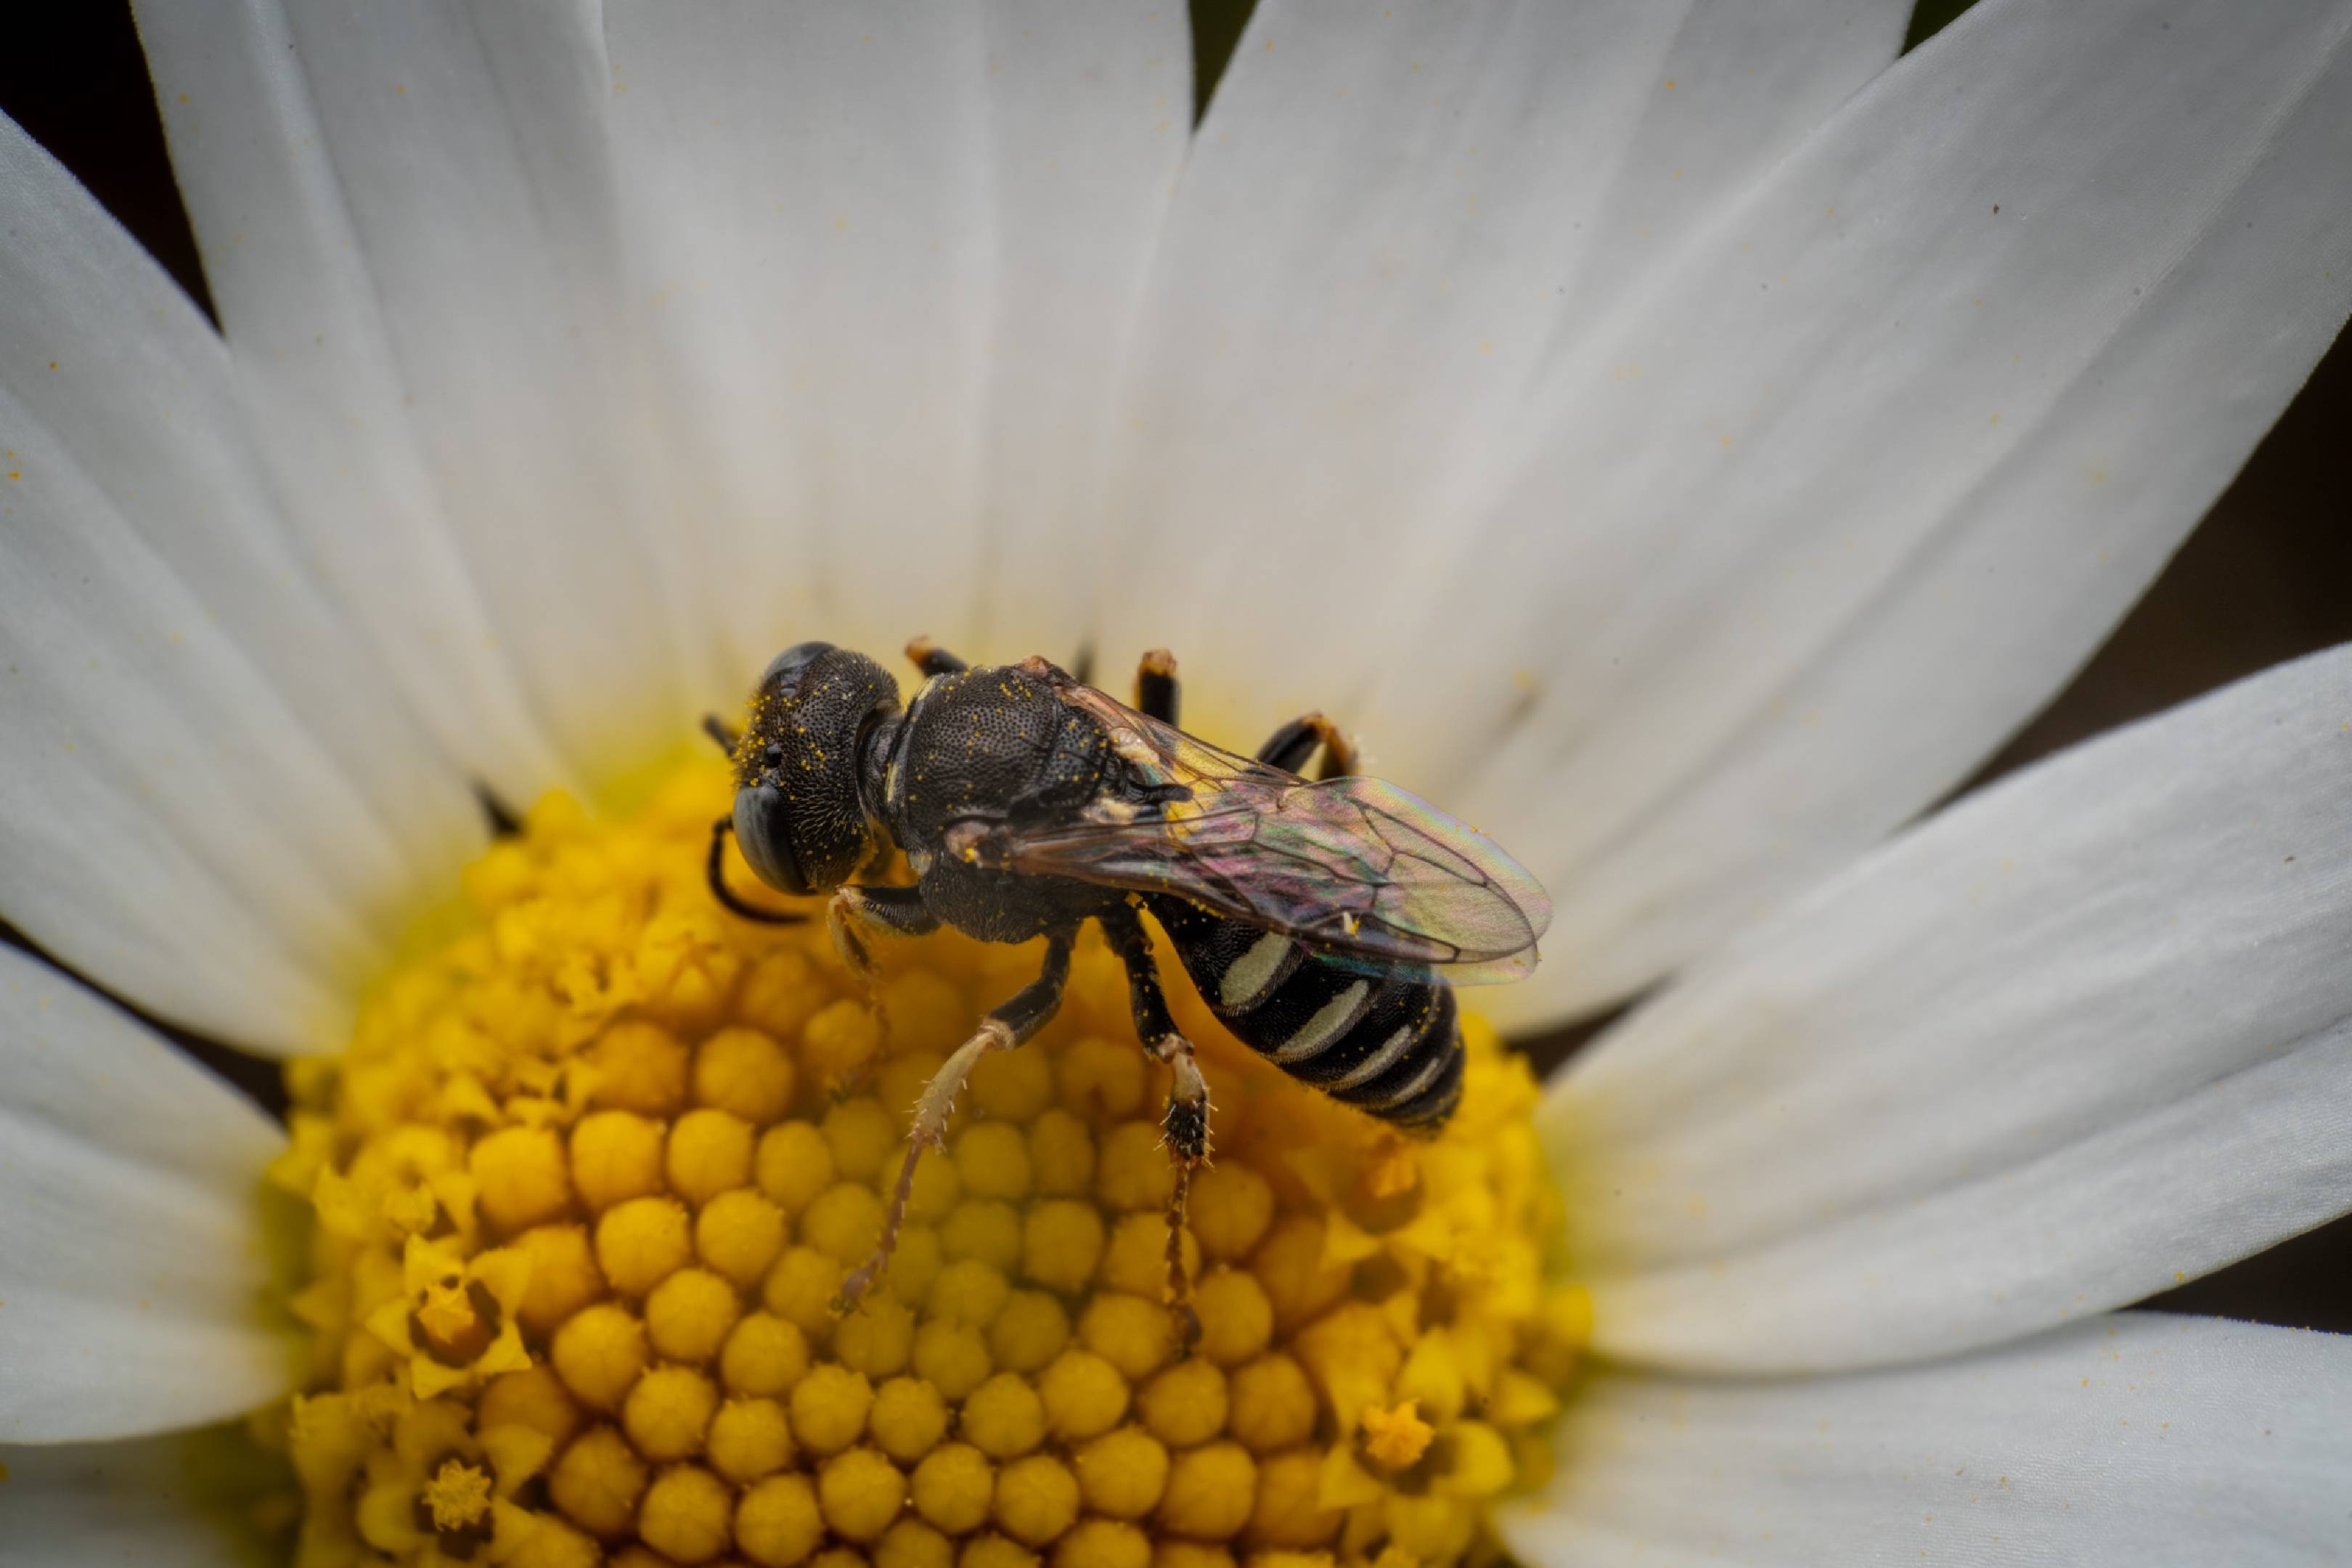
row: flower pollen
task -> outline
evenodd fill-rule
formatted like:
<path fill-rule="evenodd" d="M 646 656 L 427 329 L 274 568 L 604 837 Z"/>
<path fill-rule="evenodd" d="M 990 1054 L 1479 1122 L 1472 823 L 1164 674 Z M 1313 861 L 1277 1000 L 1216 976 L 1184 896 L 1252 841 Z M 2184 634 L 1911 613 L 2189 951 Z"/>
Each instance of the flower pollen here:
<path fill-rule="evenodd" d="M 595 1563 L 1035 1565 L 1444 1563 L 1492 1555 L 1487 1502 L 1549 1474 L 1546 1431 L 1590 1324 L 1580 1295 L 1546 1285 L 1545 1248 L 1559 1215 L 1531 1126 L 1533 1077 L 1474 1018 L 1463 1104 L 1442 1137 L 1414 1142 L 1293 1081 L 1225 1035 L 1171 966 L 1170 998 L 1199 1051 L 1214 1102 L 1213 1161 L 1192 1178 L 1181 1250 L 1201 1329 L 1188 1354 L 1167 1294 L 1173 1173 L 1158 1122 L 1169 1072 L 1136 1044 L 1118 960 L 1090 936 L 1079 945 L 1063 1012 L 1034 1041 L 980 1064 L 938 1149 L 919 1161 L 898 1249 L 857 1310 L 835 1315 L 842 1280 L 874 1250 L 919 1091 L 986 1009 L 1033 978 L 1038 952 L 941 936 L 884 949 L 883 1029 L 815 921 L 782 929 L 736 920 L 710 900 L 701 858 L 728 784 L 715 765 L 678 772 L 632 817 L 601 820 L 557 795 L 467 870 L 465 907 L 371 992 L 345 1056 L 291 1064 L 292 1137 L 271 1178 L 310 1204 L 311 1279 L 292 1305 L 311 1333 L 307 1393 L 260 1430 L 279 1435 L 307 1500 L 295 1559 L 306 1568 L 385 1562 L 591 1568 Z M 733 885 L 765 897 L 734 859 Z"/>
<path fill-rule="evenodd" d="M 1405 1469 L 1416 1463 L 1429 1448 L 1436 1430 L 1419 1417 L 1414 1401 L 1408 1400 L 1391 1409 L 1368 1405 L 1361 1419 L 1364 1453 L 1374 1462 L 1391 1470 Z"/>

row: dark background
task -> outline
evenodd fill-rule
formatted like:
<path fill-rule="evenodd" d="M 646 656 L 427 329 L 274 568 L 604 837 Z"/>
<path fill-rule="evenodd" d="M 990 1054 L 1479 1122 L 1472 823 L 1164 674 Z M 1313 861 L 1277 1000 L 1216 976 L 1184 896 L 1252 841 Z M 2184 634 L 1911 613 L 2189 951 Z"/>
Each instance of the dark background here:
<path fill-rule="evenodd" d="M 2303 391 L 2151 590 L 2073 683 L 1963 787 L 1969 789 L 2048 752 L 2296 655 L 2352 639 L 2352 468 L 2344 434 L 2352 424 L 2352 333 L 2339 338 Z M 0 60 L 0 108 L 69 167 L 207 312 L 212 304 L 175 188 L 128 8 L 119 0 L 71 0 L 16 9 Z M 2217 1274 L 2152 1300 L 2159 1307 L 2352 1332 L 2352 1218 L 2290 1241 Z M 1252 8 L 1248 0 L 1193 0 L 1198 105 L 1204 105 Z M 273 1068 L 168 1028 L 190 1050 L 268 1104 L 283 1105 Z M 1591 1023 L 1529 1043 L 1529 1052 L 1548 1068 L 1571 1054 L 1600 1027 Z M 1921 0 L 1909 37 L 1915 46 L 1968 6 L 1969 0 Z"/>

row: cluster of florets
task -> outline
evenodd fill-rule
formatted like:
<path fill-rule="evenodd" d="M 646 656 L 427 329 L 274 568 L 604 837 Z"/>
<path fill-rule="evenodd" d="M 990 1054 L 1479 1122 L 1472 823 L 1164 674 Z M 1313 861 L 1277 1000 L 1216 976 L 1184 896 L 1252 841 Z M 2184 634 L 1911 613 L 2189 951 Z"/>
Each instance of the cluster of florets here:
<path fill-rule="evenodd" d="M 1474 1024 L 1465 1105 L 1445 1138 L 1414 1144 L 1284 1079 L 1189 1009 L 1216 1100 L 1215 1162 L 1192 1181 L 1185 1248 L 1202 1332 L 1187 1354 L 1164 1295 L 1171 1165 L 1156 1122 L 1166 1076 L 1129 1034 L 1123 979 L 1109 954 L 1083 946 L 1063 1016 L 1036 1041 L 980 1068 L 941 1150 L 918 1165 L 908 1225 L 879 1287 L 850 1315 L 833 1310 L 841 1279 L 873 1249 L 919 1088 L 1034 955 L 940 938 L 889 955 L 886 1035 L 825 952 L 821 928 L 756 928 L 719 912 L 701 884 L 698 850 L 724 783 L 701 770 L 678 777 L 629 821 L 600 823 L 557 797 L 467 872 L 467 906 L 372 997 L 347 1057 L 296 1066 L 293 1144 L 273 1174 L 311 1206 L 310 1279 L 293 1308 L 312 1331 L 311 1391 L 267 1425 L 300 1479 L 300 1563 L 920 1564 L 1194 1568 L 1255 1561 L 1453 1561 L 1482 1552 L 1485 1501 L 1545 1473 L 1542 1431 L 1581 1333 L 1577 1296 L 1543 1289 L 1539 1242 L 1555 1220 L 1531 1130 L 1529 1076 Z"/>

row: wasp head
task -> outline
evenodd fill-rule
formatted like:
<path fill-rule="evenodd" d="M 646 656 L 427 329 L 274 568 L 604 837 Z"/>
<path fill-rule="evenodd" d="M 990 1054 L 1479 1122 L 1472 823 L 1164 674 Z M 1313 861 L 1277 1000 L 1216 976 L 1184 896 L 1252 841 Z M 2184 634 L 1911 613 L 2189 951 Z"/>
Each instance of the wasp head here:
<path fill-rule="evenodd" d="M 861 788 L 861 757 L 874 727 L 898 712 L 898 684 L 874 659 L 820 641 L 790 647 L 770 663 L 754 694 L 748 723 L 735 754 L 734 830 L 746 861 L 761 879 L 787 894 L 808 895 L 835 889 L 872 858 L 882 844 L 880 827 L 867 809 Z"/>

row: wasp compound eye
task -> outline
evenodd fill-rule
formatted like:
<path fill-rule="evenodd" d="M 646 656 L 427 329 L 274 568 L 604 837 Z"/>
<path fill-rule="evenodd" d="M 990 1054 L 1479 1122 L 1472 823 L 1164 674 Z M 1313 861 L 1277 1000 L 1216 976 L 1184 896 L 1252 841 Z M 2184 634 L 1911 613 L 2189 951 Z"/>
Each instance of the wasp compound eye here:
<path fill-rule="evenodd" d="M 860 797 L 860 745 L 871 726 L 898 710 L 898 690 L 892 679 L 875 660 L 829 644 L 813 641 L 789 648 L 770 664 L 752 700 L 750 727 L 738 752 L 733 825 L 746 861 L 761 879 L 787 894 L 806 895 L 836 888 L 873 856 L 877 831 Z"/>
<path fill-rule="evenodd" d="M 784 793 L 769 784 L 754 784 L 738 789 L 733 808 L 734 832 L 747 864 L 762 881 L 787 894 L 808 895 L 817 890 L 802 870 L 792 844 L 791 805 Z"/>

